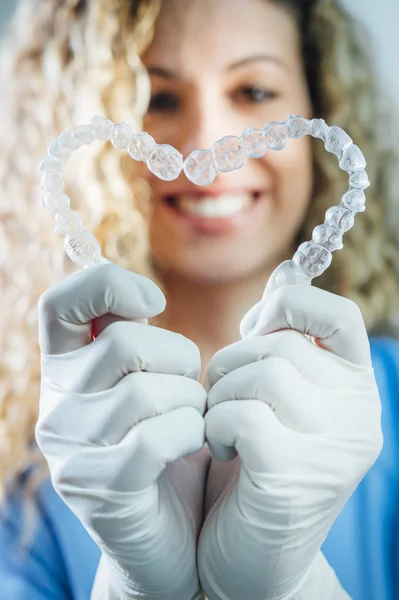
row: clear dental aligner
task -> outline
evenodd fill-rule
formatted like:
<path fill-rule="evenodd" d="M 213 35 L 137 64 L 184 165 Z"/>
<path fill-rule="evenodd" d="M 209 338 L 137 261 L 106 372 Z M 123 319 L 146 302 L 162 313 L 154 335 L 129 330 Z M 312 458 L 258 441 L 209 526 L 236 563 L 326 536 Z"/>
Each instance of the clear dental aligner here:
<path fill-rule="evenodd" d="M 167 181 L 175 180 L 183 170 L 187 178 L 196 185 L 210 185 L 218 173 L 231 171 L 242 167 L 248 158 L 260 158 L 269 150 L 283 150 L 290 138 L 298 138 L 308 135 L 323 140 L 326 150 L 338 156 L 340 168 L 349 173 L 349 190 L 341 197 L 341 203 L 328 209 L 325 216 L 325 222 L 313 229 L 312 240 L 301 244 L 294 255 L 292 261 L 286 261 L 287 272 L 293 269 L 303 274 L 303 282 L 309 283 L 327 269 L 332 259 L 332 252 L 343 247 L 342 235 L 354 226 L 354 215 L 365 210 L 365 190 L 370 184 L 365 168 L 366 162 L 363 154 L 344 130 L 336 126 L 329 127 L 322 119 L 310 119 L 291 115 L 283 122 L 270 122 L 262 129 L 247 128 L 240 137 L 226 136 L 215 142 L 211 149 L 196 149 L 185 159 L 176 149 L 167 144 L 159 144 L 146 132 L 135 133 L 127 123 L 115 124 L 108 119 L 95 115 L 89 124 L 77 126 L 64 132 L 49 146 L 47 155 L 38 168 L 43 172 L 41 186 L 45 193 L 42 205 L 53 214 L 55 230 L 65 237 L 65 250 L 71 260 L 83 266 L 89 266 L 108 261 L 102 256 L 99 243 L 91 232 L 83 227 L 81 217 L 70 208 L 70 199 L 63 191 L 63 164 L 74 151 L 97 140 L 102 141 L 109 140 L 116 148 L 126 150 L 134 160 L 145 162 L 152 173 L 161 179 Z"/>

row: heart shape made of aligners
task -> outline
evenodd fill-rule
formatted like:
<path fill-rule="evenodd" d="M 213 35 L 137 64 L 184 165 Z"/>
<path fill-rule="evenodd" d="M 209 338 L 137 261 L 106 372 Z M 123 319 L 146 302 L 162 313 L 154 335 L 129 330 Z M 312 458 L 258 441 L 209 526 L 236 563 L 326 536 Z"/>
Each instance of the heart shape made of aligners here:
<path fill-rule="evenodd" d="M 109 261 L 102 256 L 99 243 L 91 232 L 83 227 L 81 217 L 70 208 L 70 199 L 63 189 L 63 163 L 76 150 L 95 141 L 110 141 L 116 148 L 127 151 L 134 160 L 145 162 L 152 173 L 161 179 L 167 181 L 175 180 L 183 171 L 188 179 L 196 185 L 203 186 L 211 184 L 219 173 L 224 173 L 241 168 L 248 158 L 260 158 L 269 150 L 283 150 L 290 139 L 310 135 L 323 141 L 326 150 L 338 156 L 340 168 L 349 173 L 349 190 L 342 196 L 340 204 L 327 209 L 324 223 L 313 229 L 312 240 L 301 244 L 294 255 L 292 261 L 287 261 L 286 271 L 295 270 L 297 280 L 310 283 L 313 278 L 322 274 L 332 262 L 332 252 L 343 247 L 342 235 L 353 226 L 355 213 L 364 211 L 366 198 L 364 191 L 370 184 L 365 168 L 366 162 L 362 152 L 345 131 L 337 126 L 328 126 L 324 120 L 316 118 L 310 119 L 294 115 L 289 115 L 284 122 L 270 122 L 261 129 L 247 128 L 240 137 L 228 135 L 215 142 L 210 149 L 195 149 L 186 159 L 173 147 L 167 144 L 159 144 L 146 132 L 134 133 L 129 124 L 123 122 L 116 124 L 106 118 L 96 115 L 89 124 L 80 125 L 65 131 L 50 144 L 47 155 L 39 166 L 42 175 L 41 186 L 44 191 L 43 206 L 54 215 L 54 229 L 65 237 L 65 250 L 72 261 L 83 266 L 89 266 Z M 282 271 L 281 281 L 287 279 Z"/>

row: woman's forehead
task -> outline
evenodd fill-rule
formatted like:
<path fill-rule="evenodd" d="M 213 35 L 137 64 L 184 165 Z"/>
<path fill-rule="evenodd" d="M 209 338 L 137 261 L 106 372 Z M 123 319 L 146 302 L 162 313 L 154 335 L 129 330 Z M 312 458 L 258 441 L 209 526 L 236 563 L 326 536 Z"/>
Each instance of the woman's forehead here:
<path fill-rule="evenodd" d="M 174 70 L 183 74 L 186 66 L 195 61 L 213 65 L 214 69 L 225 68 L 247 56 L 263 54 L 292 64 L 298 60 L 299 45 L 296 25 L 291 15 L 284 9 L 269 0 L 164 0 L 163 6 L 157 21 L 153 41 L 143 58 L 147 65 L 158 65 L 173 66 Z"/>

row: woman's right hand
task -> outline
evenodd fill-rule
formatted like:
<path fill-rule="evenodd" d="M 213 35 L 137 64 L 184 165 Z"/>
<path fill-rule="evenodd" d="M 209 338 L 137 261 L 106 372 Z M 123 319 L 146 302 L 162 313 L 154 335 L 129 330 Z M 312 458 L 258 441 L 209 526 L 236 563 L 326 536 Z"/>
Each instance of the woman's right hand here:
<path fill-rule="evenodd" d="M 120 596 L 152 600 L 189 600 L 200 596 L 196 565 L 196 543 L 202 516 L 202 503 L 208 458 L 204 451 L 197 455 L 204 445 L 204 418 L 206 392 L 198 380 L 200 369 L 200 352 L 193 342 L 175 333 L 132 320 L 150 318 L 164 311 L 165 299 L 158 287 L 148 279 L 120 268 L 111 263 L 82 270 L 45 292 L 39 303 L 39 336 L 42 374 L 39 418 L 36 430 L 37 442 L 48 462 L 54 488 L 80 520 L 101 549 L 108 568 L 111 589 Z M 108 324 L 93 341 L 92 321 L 105 314 Z"/>

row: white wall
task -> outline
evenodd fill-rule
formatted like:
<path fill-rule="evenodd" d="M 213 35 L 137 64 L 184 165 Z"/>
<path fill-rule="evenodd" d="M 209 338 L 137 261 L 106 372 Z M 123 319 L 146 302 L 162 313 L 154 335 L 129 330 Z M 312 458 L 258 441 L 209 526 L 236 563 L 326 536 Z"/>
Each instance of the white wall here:
<path fill-rule="evenodd" d="M 0 0 L 0 30 L 4 25 L 13 12 L 17 3 L 16 0 Z"/>
<path fill-rule="evenodd" d="M 379 71 L 382 82 L 394 100 L 399 111 L 399 0 L 342 0 L 343 4 L 360 20 L 362 21 L 372 35 L 377 67 Z"/>

